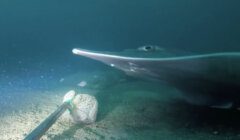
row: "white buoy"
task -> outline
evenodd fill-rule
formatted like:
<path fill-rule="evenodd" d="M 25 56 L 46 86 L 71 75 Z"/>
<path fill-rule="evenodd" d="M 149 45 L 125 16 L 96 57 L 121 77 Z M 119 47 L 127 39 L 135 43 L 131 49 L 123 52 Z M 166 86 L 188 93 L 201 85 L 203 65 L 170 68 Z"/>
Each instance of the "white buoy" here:
<path fill-rule="evenodd" d="M 74 90 L 71 90 L 65 94 L 63 98 L 63 104 L 65 102 L 69 102 L 70 101 L 74 99 L 72 98 L 74 98 L 76 94 Z"/>

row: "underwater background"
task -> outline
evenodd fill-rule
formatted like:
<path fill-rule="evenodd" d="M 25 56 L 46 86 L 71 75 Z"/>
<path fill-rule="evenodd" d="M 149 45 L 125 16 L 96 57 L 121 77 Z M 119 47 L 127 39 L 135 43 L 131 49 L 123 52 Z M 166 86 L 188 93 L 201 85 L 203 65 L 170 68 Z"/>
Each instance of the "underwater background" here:
<path fill-rule="evenodd" d="M 119 52 L 128 49 L 135 49 L 144 45 L 155 45 L 165 48 L 175 49 L 186 52 L 202 53 L 217 52 L 240 52 L 240 0 L 234 0 L 229 1 L 223 0 L 103 0 L 79 0 L 65 1 L 61 0 L 39 1 L 26 0 L 22 1 L 12 0 L 0 0 L 0 7 L 0 121 L 2 125 L 0 135 L 4 139 L 21 139 L 60 104 L 64 93 L 71 89 L 88 92 L 96 96 L 100 105 L 98 122 L 92 126 L 75 126 L 71 123 L 59 124 L 44 137 L 48 139 L 179 139 L 240 139 L 239 112 L 205 109 L 171 101 L 166 101 L 169 97 L 162 99 L 165 95 L 158 92 L 175 92 L 175 90 L 165 86 L 161 87 L 156 83 L 151 83 L 128 77 L 123 73 L 97 62 L 73 55 L 72 48 L 82 48 L 91 50 Z M 83 80 L 89 84 L 84 89 L 76 85 Z"/>

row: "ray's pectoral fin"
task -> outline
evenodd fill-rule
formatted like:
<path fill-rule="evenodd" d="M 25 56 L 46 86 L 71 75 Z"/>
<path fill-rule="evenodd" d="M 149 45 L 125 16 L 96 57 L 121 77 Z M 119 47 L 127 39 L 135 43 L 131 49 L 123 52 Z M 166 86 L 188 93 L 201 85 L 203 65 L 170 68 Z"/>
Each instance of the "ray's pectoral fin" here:
<path fill-rule="evenodd" d="M 209 106 L 212 108 L 225 109 L 229 109 L 233 108 L 234 104 L 232 102 L 228 102 L 230 103 L 227 103 L 219 105 Z"/>

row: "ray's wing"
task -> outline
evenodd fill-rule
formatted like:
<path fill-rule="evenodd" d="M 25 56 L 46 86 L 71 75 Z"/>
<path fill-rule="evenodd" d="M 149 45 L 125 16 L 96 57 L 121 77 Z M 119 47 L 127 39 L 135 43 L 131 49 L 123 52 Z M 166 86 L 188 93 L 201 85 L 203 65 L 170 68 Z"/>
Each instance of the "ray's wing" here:
<path fill-rule="evenodd" d="M 104 63 L 110 66 L 114 67 L 123 71 L 130 75 L 141 78 L 151 79 L 159 81 L 163 81 L 169 84 L 182 91 L 183 97 L 190 103 L 200 105 L 216 106 L 232 103 L 240 105 L 240 53 L 218 53 L 198 55 L 184 56 L 179 57 L 159 58 L 143 58 L 127 57 L 105 53 L 96 52 L 80 49 L 73 49 L 73 53 L 79 55 L 87 57 Z"/>
<path fill-rule="evenodd" d="M 164 58 L 141 58 L 127 57 L 97 52 L 90 51 L 81 49 L 73 49 L 73 53 L 79 55 L 87 57 L 104 63 L 108 65 L 116 68 L 122 70 L 131 75 L 145 75 L 157 79 L 169 81 L 175 81 L 178 79 L 199 78 L 203 78 L 211 80 L 216 80 L 224 82 L 229 79 L 229 76 L 239 76 L 240 62 L 240 53 L 219 53 L 199 55 L 187 56 L 176 57 Z"/>

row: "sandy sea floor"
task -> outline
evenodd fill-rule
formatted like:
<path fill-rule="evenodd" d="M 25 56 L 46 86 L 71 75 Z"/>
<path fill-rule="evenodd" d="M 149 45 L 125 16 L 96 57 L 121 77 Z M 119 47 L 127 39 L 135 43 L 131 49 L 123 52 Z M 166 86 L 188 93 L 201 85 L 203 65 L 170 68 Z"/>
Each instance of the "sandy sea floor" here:
<path fill-rule="evenodd" d="M 94 72 L 84 72 L 64 77 L 58 81 L 58 86 L 48 90 L 44 90 L 26 91 L 22 90 L 11 96 L 14 96 L 8 109 L 6 102 L 6 110 L 2 107 L 0 118 L 0 136 L 2 140 L 21 140 L 34 128 L 61 104 L 62 98 L 67 91 L 73 89 L 80 93 L 87 93 L 96 97 L 99 103 L 99 110 L 96 123 L 89 125 L 77 125 L 72 123 L 67 112 L 56 122 L 41 139 L 58 140 L 81 139 L 85 140 L 102 139 L 116 140 L 125 139 L 134 139 L 143 140 L 147 139 L 182 140 L 235 140 L 240 139 L 240 112 L 235 110 L 225 110 L 194 106 L 187 104 L 176 98 L 178 91 L 169 87 L 155 83 L 142 81 L 136 79 L 132 79 L 117 71 L 110 71 L 104 72 L 96 71 Z M 84 88 L 77 85 L 82 81 L 86 81 L 87 84 Z"/>

